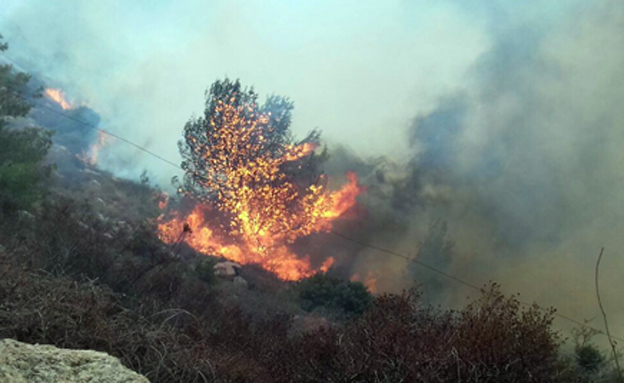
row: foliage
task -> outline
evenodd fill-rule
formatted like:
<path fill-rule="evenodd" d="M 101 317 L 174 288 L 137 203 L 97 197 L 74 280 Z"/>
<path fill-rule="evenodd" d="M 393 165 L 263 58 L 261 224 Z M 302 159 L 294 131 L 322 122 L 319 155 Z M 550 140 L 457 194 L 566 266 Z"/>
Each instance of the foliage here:
<path fill-rule="evenodd" d="M 182 165 L 185 173 L 182 185 L 174 177 L 174 183 L 179 189 L 187 192 L 200 199 L 209 200 L 214 199 L 219 190 L 226 190 L 229 186 L 214 167 L 217 163 L 233 168 L 244 166 L 242 162 L 250 163 L 264 156 L 268 158 L 280 158 L 284 156 L 289 145 L 300 145 L 306 143 L 318 143 L 321 134 L 315 130 L 302 140 L 295 142 L 289 130 L 292 117 L 293 103 L 285 97 L 271 95 L 262 106 L 258 104 L 258 94 L 251 88 L 244 88 L 238 80 L 233 81 L 227 79 L 215 81 L 206 93 L 205 111 L 203 117 L 191 118 L 185 126 L 183 132 L 184 140 L 177 143 L 183 159 Z M 313 184 L 321 173 L 320 166 L 326 159 L 326 152 L 319 156 L 311 155 L 289 163 L 286 167 L 290 169 L 288 181 L 294 181 L 305 186 Z M 230 124 L 236 129 L 253 131 L 253 136 L 247 140 L 236 139 L 231 142 L 224 142 L 225 136 L 222 128 Z M 228 113 L 224 113 L 223 105 L 236 109 L 240 108 L 240 115 L 233 121 Z M 224 164 L 223 159 L 214 157 L 221 154 L 232 157 L 232 163 Z M 233 151 L 245 152 L 243 157 L 237 157 Z M 294 173 L 293 167 L 307 171 Z M 213 150 L 223 146 L 223 150 Z M 247 149 L 240 146 L 246 145 Z"/>
<path fill-rule="evenodd" d="M 439 259 L 441 258 L 447 261 L 451 259 L 454 252 L 454 242 L 447 237 L 448 231 L 448 226 L 446 222 L 439 220 L 432 222 L 429 226 L 427 236 L 419 243 L 418 252 L 418 258 L 429 259 Z"/>
<path fill-rule="evenodd" d="M 215 285 L 217 282 L 217 278 L 214 272 L 214 267 L 216 264 L 216 260 L 212 258 L 204 257 L 199 257 L 195 263 L 194 270 L 198 278 L 203 281 L 209 285 Z"/>
<path fill-rule="evenodd" d="M 4 118 L 8 116 L 13 117 L 24 117 L 29 111 L 31 106 L 22 96 L 26 90 L 26 86 L 30 79 L 30 75 L 22 72 L 15 73 L 11 65 L 0 65 L 0 128 L 4 123 Z M 0 35 L 0 52 L 8 49 L 8 45 L 2 42 L 2 35 Z"/>
<path fill-rule="evenodd" d="M 33 343 L 50 343 L 61 347 L 88 348 L 107 352 L 120 358 L 125 365 L 145 375 L 153 382 L 313 382 L 322 381 L 345 382 L 449 382 L 578 382 L 578 376 L 558 359 L 559 338 L 551 329 L 552 311 L 543 311 L 535 307 L 521 309 L 516 299 L 504 297 L 495 285 L 462 311 L 443 311 L 420 305 L 419 294 L 383 295 L 373 301 L 362 315 L 354 316 L 339 326 L 328 324 L 300 334 L 291 332 L 291 317 L 279 314 L 252 318 L 235 305 L 223 304 L 209 287 L 196 266 L 172 257 L 166 246 L 158 241 L 148 223 L 121 225 L 99 221 L 89 204 L 53 198 L 37 214 L 36 225 L 17 225 L 14 231 L 0 231 L 0 240 L 9 252 L 0 258 L 0 336 Z M 322 274 L 303 282 L 298 287 L 306 296 L 331 307 L 357 307 L 363 300 L 364 285 L 336 281 Z M 345 305 L 353 296 L 362 298 Z"/>
<path fill-rule="evenodd" d="M 327 322 L 308 332 L 296 332 L 291 315 L 280 313 L 253 316 L 221 296 L 213 286 L 214 276 L 210 258 L 182 259 L 158 239 L 155 229 L 153 191 L 145 175 L 141 185 L 124 183 L 100 173 L 94 194 L 80 194 L 75 190 L 38 189 L 47 196 L 30 220 L 0 220 L 0 336 L 31 343 L 49 343 L 60 347 L 92 349 L 107 352 L 121 359 L 126 366 L 147 376 L 152 382 L 352 382 L 581 382 L 586 377 L 560 359 L 560 338 L 551 328 L 553 311 L 534 307 L 522 308 L 515 297 L 505 297 L 496 285 L 484 290 L 482 297 L 459 311 L 445 311 L 421 305 L 419 294 L 383 295 L 374 299 L 362 284 L 335 279 L 322 273 L 299 283 L 294 289 L 306 310 L 326 310 L 345 320 L 338 323 Z M 50 145 L 48 135 L 36 130 L 13 131 L 0 126 L 0 192 L 32 196 L 14 206 L 33 202 L 43 174 L 41 163 Z M 263 150 L 279 155 L 279 143 L 293 143 L 288 131 L 292 103 L 275 95 L 256 111 L 271 113 L 271 119 L 266 125 L 268 141 Z M 257 102 L 253 90 L 243 89 L 238 82 L 216 82 L 208 95 L 206 118 L 191 120 L 187 126 L 190 134 L 206 134 L 206 119 L 214 113 L 213 102 Z M 432 225 L 428 239 L 421 243 L 423 254 L 452 254 L 452 243 L 446 239 L 446 225 Z M 27 113 L 27 106 L 0 88 L 0 103 L 4 116 L 19 116 Z M 188 147 L 187 177 L 204 168 L 201 157 L 193 154 L 193 146 Z M 277 298 L 256 287 L 247 297 L 273 309 L 279 305 L 263 303 Z M 584 350 L 579 365 L 595 361 L 595 353 Z M 318 170 L 315 164 L 306 177 Z M 25 84 L 23 77 L 15 82 Z"/>
<path fill-rule="evenodd" d="M 4 37 L 0 34 L 0 52 L 5 51 L 8 49 L 8 44 L 6 43 L 2 43 L 1 41 L 3 38 Z"/>
<path fill-rule="evenodd" d="M 588 344 L 583 346 L 582 346 L 575 349 L 575 354 L 577 363 L 580 367 L 588 372 L 596 372 L 600 369 L 604 362 L 604 357 L 600 351 L 593 345 Z"/>
<path fill-rule="evenodd" d="M 214 82 L 207 96 L 205 117 L 191 119 L 184 128 L 184 139 L 179 146 L 184 160 L 181 167 L 185 170 L 184 182 L 178 189 L 199 203 L 194 213 L 205 216 L 202 225 L 209 228 L 212 238 L 219 238 L 220 245 L 213 244 L 216 249 L 223 248 L 229 243 L 236 243 L 236 251 L 245 254 L 246 260 L 267 260 L 267 266 L 282 278 L 291 280 L 310 275 L 306 260 L 299 259 L 290 247 L 297 239 L 328 229 L 338 210 L 355 202 L 355 197 L 347 199 L 345 203 L 329 191 L 326 178 L 313 170 L 299 172 L 294 170 L 315 162 L 314 150 L 318 147 L 319 133 L 313 132 L 302 141 L 293 142 L 288 131 L 292 102 L 274 95 L 262 106 L 257 105 L 257 96 L 253 89 L 244 88 L 237 82 L 227 80 Z M 167 223 L 166 233 L 174 232 L 179 223 L 176 218 Z M 176 234 L 164 236 L 165 241 L 172 242 L 178 238 Z M 356 181 L 354 177 L 350 177 L 351 185 Z"/>
<path fill-rule="evenodd" d="M 483 296 L 461 311 L 443 311 L 419 305 L 419 295 L 413 292 L 397 295 L 382 295 L 375 300 L 374 306 L 360 317 L 347 322 L 344 327 L 321 328 L 294 341 L 282 356 L 285 362 L 275 366 L 275 376 L 297 376 L 297 381 L 304 382 L 328 381 L 341 382 L 577 382 L 579 377 L 562 362 L 558 355 L 559 337 L 550 329 L 553 310 L 544 311 L 535 306 L 521 309 L 516 298 L 502 296 L 497 285 L 483 291 Z"/>
<path fill-rule="evenodd" d="M 372 296 L 365 286 L 360 282 L 353 282 L 335 278 L 323 273 L 319 273 L 307 279 L 303 280 L 298 284 L 297 289 L 299 293 L 300 303 L 302 308 L 307 311 L 311 311 L 320 308 L 325 309 L 340 316 L 350 317 L 361 314 L 372 304 Z"/>
<path fill-rule="evenodd" d="M 41 164 L 51 145 L 51 132 L 36 128 L 26 128 L 19 130 L 10 130 L 6 128 L 0 127 L 0 144 L 4 148 L 0 154 L 0 201 L 2 212 L 9 215 L 20 209 L 27 208 L 42 197 L 42 184 L 50 173 L 52 167 Z"/>
<path fill-rule="evenodd" d="M 24 93 L 30 77 L 24 73 L 15 73 L 10 65 L 1 65 L 0 70 L 0 145 L 1 149 L 0 154 L 0 209 L 6 215 L 28 207 L 41 198 L 41 184 L 50 172 L 51 167 L 41 165 L 52 143 L 51 139 L 52 133 L 38 128 L 25 128 L 17 130 L 7 128 L 7 117 L 23 117 L 30 111 L 30 104 L 20 95 Z M 6 44 L 0 44 L 1 51 L 7 49 Z"/>
<path fill-rule="evenodd" d="M 217 361 L 219 357 L 203 347 L 203 339 L 190 344 L 189 337 L 198 335 L 192 331 L 205 331 L 193 317 L 181 310 L 159 312 L 145 308 L 146 313 L 125 308 L 121 297 L 108 289 L 87 281 L 77 282 L 61 277 L 26 272 L 18 265 L 12 265 L 5 260 L 0 260 L 0 308 L 0 337 L 7 337 L 30 343 L 53 344 L 61 348 L 92 349 L 109 353 L 119 358 L 128 367 L 146 376 L 153 382 L 205 382 L 205 376 L 210 376 L 212 367 L 208 360 Z M 182 318 L 187 321 L 186 332 L 178 330 Z"/>
<path fill-rule="evenodd" d="M 444 269 L 449 266 L 454 254 L 455 248 L 455 244 L 452 240 L 448 238 L 448 226 L 446 222 L 441 220 L 436 220 L 430 223 L 426 236 L 418 243 L 416 259 L 427 264 L 433 264 Z M 426 286 L 427 290 L 427 296 L 429 297 L 441 292 L 445 286 L 444 281 L 440 280 L 439 276 L 428 273 L 422 273 L 422 269 L 418 264 L 411 262 L 408 266 L 408 270 L 416 285 Z"/>

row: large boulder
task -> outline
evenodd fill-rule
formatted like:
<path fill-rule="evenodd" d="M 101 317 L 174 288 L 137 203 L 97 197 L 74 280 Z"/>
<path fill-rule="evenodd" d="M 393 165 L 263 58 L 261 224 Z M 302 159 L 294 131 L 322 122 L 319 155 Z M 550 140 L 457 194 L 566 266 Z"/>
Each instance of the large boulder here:
<path fill-rule="evenodd" d="M 143 376 L 124 367 L 118 359 L 105 353 L 88 350 L 76 350 L 62 349 L 49 345 L 32 345 L 15 341 L 11 339 L 0 340 L 0 382 L 7 383 L 45 383 L 52 382 L 75 383 L 149 383 L 148 379 Z"/>
<path fill-rule="evenodd" d="M 240 274 L 241 265 L 235 262 L 227 261 L 217 263 L 214 267 L 214 272 L 217 276 L 228 279 L 232 279 L 236 276 Z"/>

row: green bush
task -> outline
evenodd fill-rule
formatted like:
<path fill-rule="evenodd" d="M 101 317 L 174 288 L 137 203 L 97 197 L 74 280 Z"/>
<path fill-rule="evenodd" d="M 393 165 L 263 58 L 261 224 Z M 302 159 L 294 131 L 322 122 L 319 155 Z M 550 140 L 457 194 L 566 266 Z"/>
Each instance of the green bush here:
<path fill-rule="evenodd" d="M 20 209 L 27 208 L 39 199 L 41 192 L 39 186 L 51 169 L 41 164 L 52 144 L 51 137 L 52 133 L 39 128 L 8 129 L 7 118 L 25 117 L 30 110 L 31 106 L 22 95 L 27 92 L 26 86 L 30 79 L 30 75 L 20 72 L 14 72 L 12 65 L 0 65 L 0 149 L 0 202 L 0 207 L 3 213 L 13 213 Z M 6 50 L 9 46 L 2 42 L 2 35 L 0 35 L 0 51 Z"/>
<path fill-rule="evenodd" d="M 594 346 L 590 344 L 587 344 L 580 347 L 576 348 L 575 353 L 577 364 L 584 370 L 588 372 L 594 372 L 598 371 L 604 362 L 604 358 L 601 352 Z"/>
<path fill-rule="evenodd" d="M 319 308 L 323 308 L 340 316 L 343 316 L 347 318 L 361 314 L 372 305 L 372 296 L 365 286 L 361 283 L 342 280 L 323 274 L 317 274 L 309 278 L 301 281 L 297 287 L 299 295 L 301 307 L 308 312 Z"/>
<path fill-rule="evenodd" d="M 214 272 L 214 267 L 216 263 L 216 260 L 209 258 L 205 256 L 200 256 L 195 263 L 194 270 L 197 277 L 211 287 L 217 283 L 217 277 Z"/>
<path fill-rule="evenodd" d="M 4 213 L 9 214 L 21 209 L 26 209 L 39 200 L 43 193 L 41 186 L 50 173 L 51 167 L 43 165 L 43 161 L 52 143 L 51 138 L 51 132 L 36 128 L 26 128 L 19 130 L 10 130 L 0 125 L 0 144 L 3 148 L 0 154 L 0 204 Z"/>

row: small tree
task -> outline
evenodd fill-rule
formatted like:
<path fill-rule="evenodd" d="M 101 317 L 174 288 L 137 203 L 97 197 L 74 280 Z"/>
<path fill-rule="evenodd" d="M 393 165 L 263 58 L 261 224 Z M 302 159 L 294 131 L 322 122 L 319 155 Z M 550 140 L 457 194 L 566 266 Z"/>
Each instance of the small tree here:
<path fill-rule="evenodd" d="M 360 282 L 353 282 L 334 278 L 325 274 L 320 273 L 300 282 L 297 288 L 299 293 L 300 303 L 302 308 L 307 311 L 311 311 L 318 308 L 323 308 L 343 317 L 350 317 L 361 314 L 372 305 L 373 300 L 372 296 L 365 286 Z"/>
<path fill-rule="evenodd" d="M 23 72 L 15 73 L 11 65 L 1 65 L 0 70 L 0 145 L 1 149 L 0 154 L 0 207 L 4 213 L 14 212 L 18 209 L 27 207 L 37 200 L 41 193 L 40 184 L 50 172 L 50 167 L 41 165 L 52 143 L 51 138 L 52 132 L 38 128 L 8 129 L 8 118 L 24 117 L 30 110 L 31 106 L 22 95 L 26 92 L 26 87 L 31 77 Z M 0 34 L 0 52 L 8 48 L 7 43 L 1 43 L 2 36 Z"/>
<path fill-rule="evenodd" d="M 31 105 L 27 102 L 23 96 L 26 91 L 26 86 L 30 79 L 30 75 L 22 72 L 14 73 L 12 65 L 0 65 L 0 127 L 6 124 L 6 117 L 23 117 L 29 112 Z M 3 37 L 0 33 L 0 52 L 8 50 L 8 44 L 2 42 Z"/>
<path fill-rule="evenodd" d="M 422 262 L 444 268 L 448 267 L 451 261 L 455 251 L 455 242 L 448 238 L 448 226 L 446 222 L 442 220 L 437 220 L 430 223 L 427 234 L 423 240 L 419 241 L 418 246 L 416 259 Z M 408 270 L 416 285 L 422 285 L 425 290 L 434 294 L 438 294 L 444 289 L 444 281 L 441 281 L 437 275 L 433 275 L 427 270 L 423 271 L 417 263 L 411 262 Z"/>
<path fill-rule="evenodd" d="M 243 88 L 239 81 L 224 80 L 214 82 L 206 96 L 206 105 L 203 117 L 191 118 L 184 128 L 184 139 L 178 143 L 183 160 L 182 167 L 185 172 L 183 182 L 173 179 L 179 190 L 209 206 L 212 212 L 220 214 L 227 224 L 220 227 L 230 239 L 250 246 L 252 251 L 267 257 L 284 246 L 291 244 L 298 238 L 319 231 L 327 226 L 327 221 L 321 213 L 329 209 L 332 203 L 331 199 L 327 198 L 325 178 L 321 176 L 320 165 L 326 156 L 315 156 L 314 149 L 319 145 L 320 133 L 314 130 L 301 141 L 294 141 L 288 130 L 290 123 L 293 104 L 288 99 L 272 95 L 263 106 L 258 104 L 257 95 L 252 88 Z"/>
<path fill-rule="evenodd" d="M 275 95 L 269 96 L 263 105 L 258 105 L 258 95 L 253 88 L 244 88 L 238 80 L 233 81 L 227 79 L 215 81 L 206 93 L 205 109 L 203 117 L 191 118 L 186 124 L 183 131 L 184 139 L 178 142 L 179 149 L 183 159 L 182 166 L 185 171 L 183 183 L 174 178 L 174 185 L 197 198 L 211 201 L 233 187 L 224 175 L 234 169 L 247 167 L 260 159 L 278 159 L 288 155 L 289 148 L 307 143 L 319 145 L 320 131 L 312 130 L 303 140 L 295 141 L 289 130 L 294 104 L 287 98 Z M 299 158 L 281 167 L 289 175 L 278 180 L 268 174 L 253 180 L 255 187 L 271 184 L 297 181 L 302 186 L 308 186 L 317 181 L 321 171 L 320 165 L 326 160 L 327 156 L 325 152 L 320 155 L 312 155 Z M 287 168 L 300 168 L 308 171 L 288 172 Z"/>

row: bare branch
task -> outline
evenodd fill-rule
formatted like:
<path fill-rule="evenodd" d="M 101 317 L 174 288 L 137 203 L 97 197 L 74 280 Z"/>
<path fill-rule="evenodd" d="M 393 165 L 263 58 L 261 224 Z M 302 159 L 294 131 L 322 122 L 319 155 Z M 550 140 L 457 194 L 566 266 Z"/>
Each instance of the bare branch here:
<path fill-rule="evenodd" d="M 604 250 L 604 247 L 602 247 L 599 254 L 596 265 L 595 272 L 595 284 L 596 294 L 599 306 L 604 320 L 605 328 L 613 354 L 619 377 L 619 381 L 623 381 L 622 376 L 621 368 L 620 367 L 617 353 L 615 343 L 612 338 L 610 332 L 608 325 L 607 317 L 601 301 L 600 293 L 599 288 L 599 267 Z"/>

